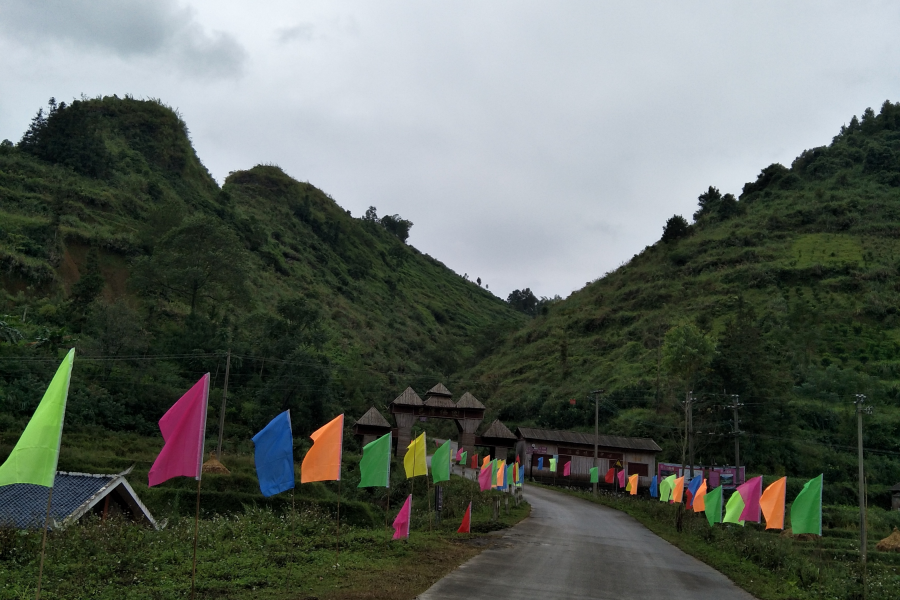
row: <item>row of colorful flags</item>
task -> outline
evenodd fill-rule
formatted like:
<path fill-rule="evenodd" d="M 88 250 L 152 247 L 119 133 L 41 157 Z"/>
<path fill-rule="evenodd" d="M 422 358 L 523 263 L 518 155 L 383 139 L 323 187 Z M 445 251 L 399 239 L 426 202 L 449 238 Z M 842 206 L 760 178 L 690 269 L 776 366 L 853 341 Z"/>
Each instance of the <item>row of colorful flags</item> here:
<path fill-rule="evenodd" d="M 710 526 L 720 523 L 733 523 L 742 525 L 746 522 L 760 522 L 764 517 L 767 529 L 784 529 L 785 523 L 787 477 L 782 477 L 763 489 L 763 476 L 755 477 L 738 486 L 725 505 L 723 514 L 723 486 L 707 490 L 707 481 L 700 473 L 689 481 L 685 490 L 685 476 L 677 477 L 673 474 L 659 481 L 657 475 L 652 478 L 650 493 L 652 497 L 658 497 L 660 501 L 679 504 L 686 500 L 687 507 L 697 513 L 704 512 Z M 790 517 L 792 533 L 822 535 L 822 508 L 823 474 L 805 483 L 791 505 Z"/>
<path fill-rule="evenodd" d="M 685 491 L 685 477 L 652 478 L 650 494 L 664 502 L 681 503 L 684 499 L 694 512 L 704 512 L 710 524 L 758 522 L 765 517 L 766 529 L 784 529 L 787 478 L 783 477 L 762 490 L 762 476 L 753 478 L 738 487 L 723 508 L 723 487 L 709 489 L 701 473 L 689 481 Z M 53 487 L 58 460 L 62 428 L 74 357 L 73 348 L 63 360 L 32 417 L 10 455 L 0 467 L 0 486 L 21 483 Z M 168 410 L 158 423 L 165 443 L 149 472 L 149 486 L 155 486 L 177 476 L 201 478 L 209 387 L 208 372 Z M 295 487 L 292 434 L 289 410 L 277 416 L 252 438 L 255 446 L 255 461 L 261 492 L 266 498 Z M 301 463 L 301 483 L 340 480 L 343 440 L 344 418 L 342 413 L 311 434 L 313 444 Z M 791 505 L 791 527 L 793 532 L 821 535 L 823 475 L 806 483 Z M 391 433 L 365 445 L 360 463 L 360 487 L 390 487 Z M 517 456 L 514 464 L 485 455 L 478 478 L 481 491 L 523 486 L 524 472 Z M 403 458 L 406 477 L 428 476 L 425 433 L 411 441 Z M 431 473 L 434 483 L 450 480 L 451 450 L 449 439 L 435 451 L 431 461 Z M 625 472 L 610 468 L 604 481 L 618 484 L 634 496 L 638 490 L 638 474 L 626 478 Z M 394 522 L 395 539 L 408 536 L 412 497 L 410 494 Z M 469 457 L 460 447 L 454 460 L 464 466 Z M 549 470 L 556 473 L 559 456 L 549 458 Z M 599 482 L 599 468 L 590 468 L 591 483 Z M 563 466 L 563 476 L 571 476 L 571 461 Z M 471 502 L 463 522 L 468 526 L 471 514 Z M 477 468 L 478 455 L 471 456 L 471 468 Z M 543 471 L 545 457 L 539 457 L 537 467 Z"/>

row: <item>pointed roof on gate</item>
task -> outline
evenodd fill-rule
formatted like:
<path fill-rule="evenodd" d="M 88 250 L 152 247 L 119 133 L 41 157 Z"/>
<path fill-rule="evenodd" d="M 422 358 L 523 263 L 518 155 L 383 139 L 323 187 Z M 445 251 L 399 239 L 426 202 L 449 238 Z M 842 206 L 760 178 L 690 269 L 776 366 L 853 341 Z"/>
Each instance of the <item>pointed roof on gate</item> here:
<path fill-rule="evenodd" d="M 452 393 L 441 383 L 438 383 L 432 388 L 426 392 L 426 396 L 443 396 L 452 397 Z"/>
<path fill-rule="evenodd" d="M 456 406 L 457 408 L 480 409 L 485 409 L 485 406 L 476 398 L 471 394 L 471 393 L 467 392 L 457 401 Z"/>
<path fill-rule="evenodd" d="M 392 404 L 415 406 L 420 406 L 425 405 L 421 399 L 411 387 L 407 387 L 402 394 L 393 400 Z"/>
<path fill-rule="evenodd" d="M 390 424 L 377 409 L 373 406 L 362 416 L 356 421 L 356 425 L 360 425 L 390 428 Z"/>
<path fill-rule="evenodd" d="M 494 438 L 518 439 L 499 419 L 492 422 L 486 430 L 482 433 L 481 437 Z"/>

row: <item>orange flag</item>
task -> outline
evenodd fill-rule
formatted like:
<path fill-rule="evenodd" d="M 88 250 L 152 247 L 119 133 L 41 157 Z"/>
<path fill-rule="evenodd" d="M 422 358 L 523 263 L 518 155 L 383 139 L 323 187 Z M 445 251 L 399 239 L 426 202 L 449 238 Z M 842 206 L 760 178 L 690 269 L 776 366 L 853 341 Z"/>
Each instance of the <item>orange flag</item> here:
<path fill-rule="evenodd" d="M 674 485 L 674 489 L 672 493 L 672 501 L 675 503 L 681 503 L 683 498 L 684 484 L 684 477 L 680 477 L 675 479 Z"/>
<path fill-rule="evenodd" d="M 491 461 L 491 459 L 490 455 L 486 455 L 488 456 L 485 456 L 482 462 L 482 469 L 486 468 L 490 465 Z"/>
<path fill-rule="evenodd" d="M 629 490 L 631 495 L 637 495 L 638 483 L 638 474 L 634 474 L 629 477 Z"/>
<path fill-rule="evenodd" d="M 786 477 L 783 477 L 768 486 L 761 496 L 759 501 L 760 507 L 766 520 L 766 529 L 784 529 L 784 523 L 785 506 L 786 488 Z"/>
<path fill-rule="evenodd" d="M 303 460 L 301 467 L 301 483 L 320 481 L 333 481 L 340 480 L 344 415 L 342 414 L 337 417 L 314 432 L 310 436 L 313 440 L 313 445 L 309 450 Z"/>
<path fill-rule="evenodd" d="M 696 513 L 705 512 L 705 496 L 707 492 L 707 481 L 704 479 L 698 489 L 693 499 L 693 511 Z"/>

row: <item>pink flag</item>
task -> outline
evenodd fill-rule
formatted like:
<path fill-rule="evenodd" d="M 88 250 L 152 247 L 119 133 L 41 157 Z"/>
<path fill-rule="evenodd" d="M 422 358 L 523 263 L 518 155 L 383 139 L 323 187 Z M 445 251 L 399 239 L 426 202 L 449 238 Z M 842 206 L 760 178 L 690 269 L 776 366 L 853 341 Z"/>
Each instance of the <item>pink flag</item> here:
<path fill-rule="evenodd" d="M 626 486 L 625 481 L 625 477 L 626 475 L 624 470 L 620 471 L 619 470 L 617 474 L 619 485 L 619 487 L 623 488 Z"/>
<path fill-rule="evenodd" d="M 563 470 L 563 476 L 570 476 L 571 472 L 571 461 L 565 464 Z"/>
<path fill-rule="evenodd" d="M 759 522 L 761 514 L 760 500 L 762 491 L 762 475 L 749 480 L 737 488 L 737 492 L 739 492 L 744 503 L 744 508 L 740 517 L 741 521 Z"/>
<path fill-rule="evenodd" d="M 482 467 L 478 477 L 481 491 L 488 491 L 491 489 L 492 469 L 490 465 L 486 467 Z"/>
<path fill-rule="evenodd" d="M 463 450 L 462 446 L 461 445 L 458 449 L 454 462 L 459 463 L 461 459 Z"/>
<path fill-rule="evenodd" d="M 403 506 L 399 512 L 392 525 L 395 531 L 392 539 L 403 539 L 409 537 L 412 495 L 410 494 L 407 498 Z"/>
<path fill-rule="evenodd" d="M 155 486 L 173 477 L 182 476 L 200 479 L 204 450 L 204 444 L 209 386 L 209 373 L 207 373 L 167 411 L 159 421 L 159 427 L 165 443 L 149 472 L 149 486 Z"/>

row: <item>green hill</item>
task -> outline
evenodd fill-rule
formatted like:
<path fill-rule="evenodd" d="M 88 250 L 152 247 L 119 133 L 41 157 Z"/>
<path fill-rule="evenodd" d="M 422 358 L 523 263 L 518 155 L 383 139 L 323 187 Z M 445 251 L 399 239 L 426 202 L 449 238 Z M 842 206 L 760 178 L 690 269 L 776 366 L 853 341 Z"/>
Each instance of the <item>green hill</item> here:
<path fill-rule="evenodd" d="M 0 268 L 2 272 L 0 331 L 0 429 L 10 443 L 34 408 L 62 350 L 73 345 L 79 350 L 65 426 L 73 431 L 92 427 L 157 435 L 156 421 L 186 387 L 206 371 L 213 373 L 213 406 L 220 400 L 228 350 L 231 354 L 226 434 L 234 440 L 245 439 L 278 412 L 291 408 L 297 435 L 302 437 L 340 409 L 358 417 L 370 404 L 384 405 L 409 384 L 422 391 L 442 380 L 453 389 L 455 374 L 487 354 L 498 337 L 526 320 L 498 298 L 405 243 L 412 224 L 398 216 L 354 218 L 323 191 L 289 177 L 278 166 L 262 165 L 231 173 L 220 189 L 194 153 L 184 121 L 160 102 L 108 97 L 55 105 L 37 115 L 20 142 L 0 144 Z M 218 415 L 211 413 L 209 430 L 214 436 Z"/>
<path fill-rule="evenodd" d="M 601 430 L 610 433 L 652 436 L 663 443 L 666 459 L 682 461 L 682 400 L 688 387 L 694 391 L 697 458 L 707 463 L 734 464 L 732 394 L 740 394 L 741 459 L 752 471 L 809 476 L 825 471 L 826 481 L 846 484 L 829 488 L 852 503 L 856 473 L 854 394 L 866 394 L 875 412 L 864 424 L 870 490 L 879 504 L 888 503 L 886 488 L 900 480 L 900 283 L 900 104 L 885 103 L 878 116 L 870 109 L 841 130 L 830 145 L 805 151 L 787 168 L 776 163 L 762 170 L 756 181 L 745 184 L 739 199 L 712 188 L 700 196 L 700 207 L 692 224 L 676 216 L 668 221 L 663 238 L 625 264 L 558 303 L 551 304 L 468 375 L 490 391 L 492 406 L 505 421 L 556 427 L 593 427 L 594 405 L 586 396 L 592 389 L 606 389 L 600 408 Z M 692 331 L 714 344 L 715 352 L 686 383 L 684 361 L 677 361 L 679 334 L 688 349 Z"/>

